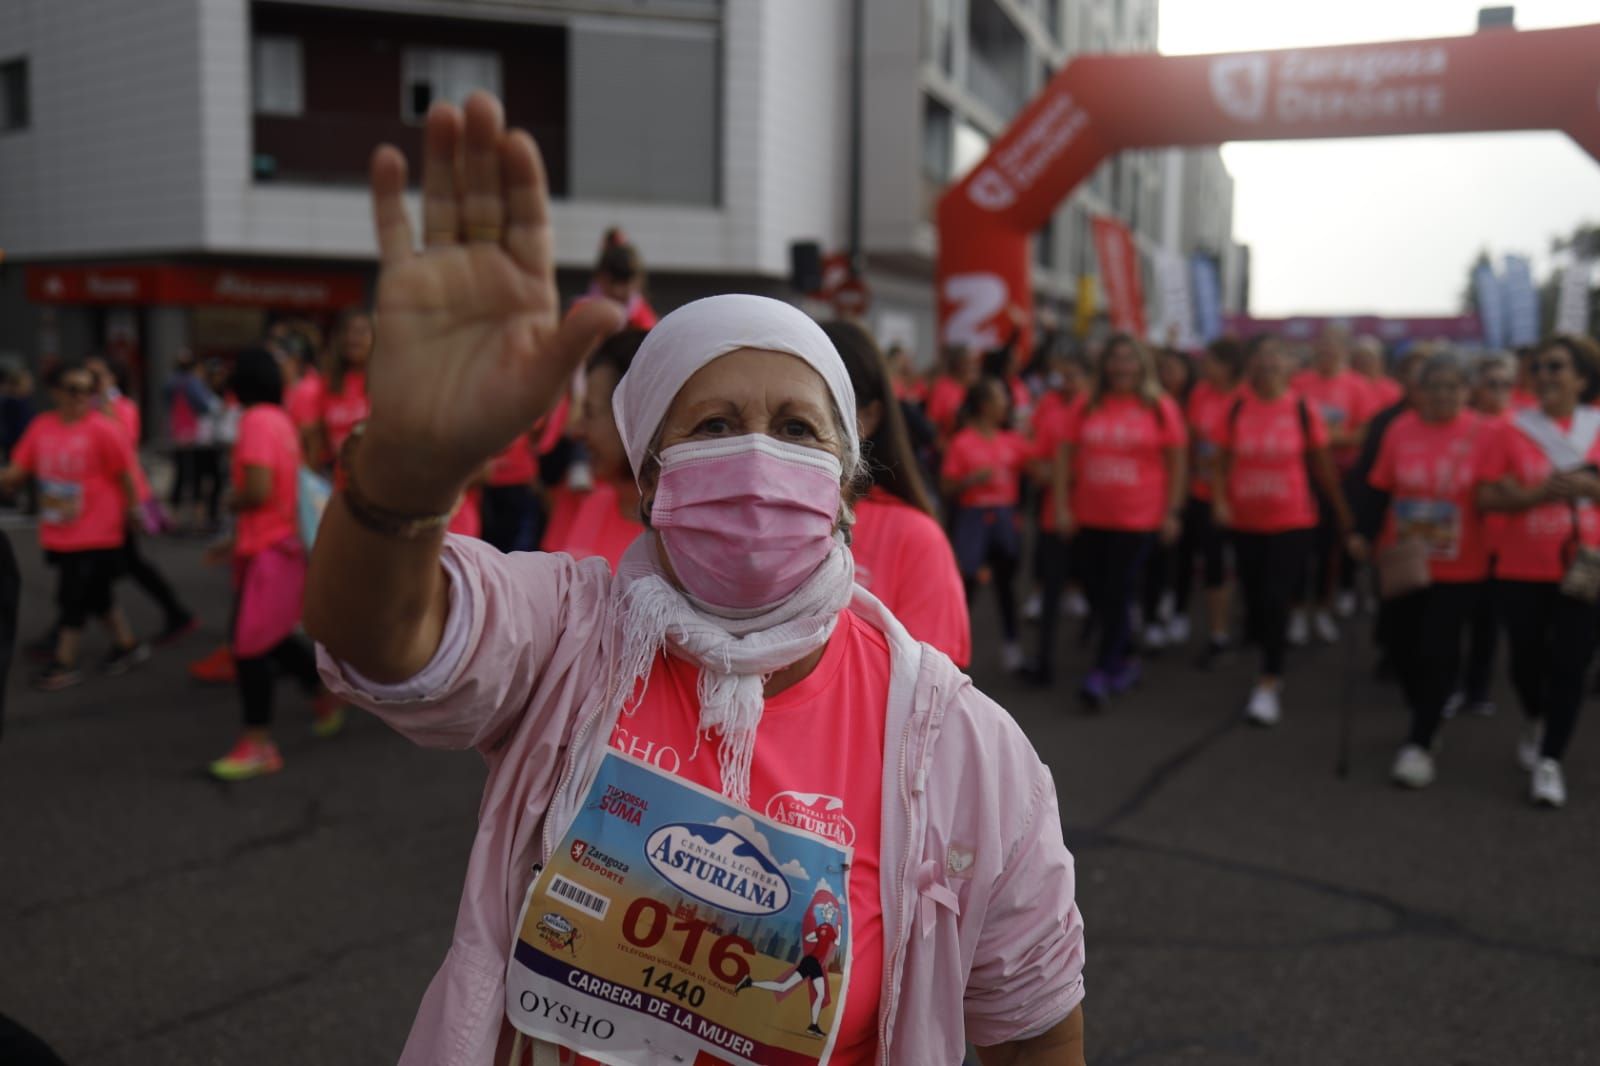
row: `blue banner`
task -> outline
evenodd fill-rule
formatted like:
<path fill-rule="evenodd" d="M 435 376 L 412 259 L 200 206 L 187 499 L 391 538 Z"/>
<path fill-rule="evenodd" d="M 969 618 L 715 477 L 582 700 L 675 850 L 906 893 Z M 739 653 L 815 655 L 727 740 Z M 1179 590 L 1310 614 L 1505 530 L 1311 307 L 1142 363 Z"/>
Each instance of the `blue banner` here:
<path fill-rule="evenodd" d="M 1223 333 L 1222 300 L 1216 259 L 1204 253 L 1195 253 L 1191 258 L 1190 268 L 1194 300 L 1194 315 L 1200 342 L 1207 344 L 1218 338 Z"/>
<path fill-rule="evenodd" d="M 1507 327 L 1507 338 L 1511 346 L 1516 347 L 1537 344 L 1539 332 L 1539 301 L 1532 277 L 1530 260 L 1524 256 L 1506 255 L 1505 260 L 1505 292 Z"/>
<path fill-rule="evenodd" d="M 1491 265 L 1482 262 L 1476 269 L 1474 276 L 1475 291 L 1479 315 L 1486 347 L 1493 349 L 1505 349 L 1507 342 L 1507 320 L 1505 287 L 1503 280 L 1496 275 Z"/>

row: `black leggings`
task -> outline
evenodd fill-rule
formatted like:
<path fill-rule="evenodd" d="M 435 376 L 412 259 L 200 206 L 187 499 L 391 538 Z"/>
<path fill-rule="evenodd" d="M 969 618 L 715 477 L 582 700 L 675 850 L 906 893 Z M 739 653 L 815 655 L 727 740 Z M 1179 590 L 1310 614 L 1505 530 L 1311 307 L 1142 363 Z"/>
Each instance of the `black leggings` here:
<path fill-rule="evenodd" d="M 1227 582 L 1226 534 L 1215 525 L 1211 502 L 1190 497 L 1185 507 L 1174 573 L 1175 610 L 1179 615 L 1187 612 L 1193 589 L 1196 557 L 1200 558 L 1202 580 L 1206 591 L 1219 589 Z"/>
<path fill-rule="evenodd" d="M 1015 589 L 1015 577 L 1018 569 L 1019 561 L 1017 557 L 997 546 L 992 546 L 985 561 L 989 571 L 991 584 L 994 589 L 999 610 L 1003 637 L 1008 644 L 1018 640 L 1018 612 Z M 974 603 L 978 585 L 977 577 L 963 575 L 963 584 L 969 611 Z"/>
<path fill-rule="evenodd" d="M 163 611 L 166 624 L 171 627 L 183 622 L 192 615 L 178 599 L 170 584 L 157 568 L 142 555 L 137 532 L 131 523 L 126 529 L 122 560 L 122 572 L 144 591 Z"/>
<path fill-rule="evenodd" d="M 193 450 L 195 485 L 194 497 L 197 502 L 204 501 L 207 522 L 216 526 L 220 517 L 220 504 L 225 483 L 224 472 L 226 467 L 223 446 L 200 446 Z"/>
<path fill-rule="evenodd" d="M 1233 532 L 1237 572 L 1245 606 L 1247 636 L 1258 644 L 1262 652 L 1262 675 L 1269 677 L 1283 677 L 1290 607 L 1297 591 L 1303 588 L 1307 556 L 1315 541 L 1314 530 L 1307 529 L 1270 533 Z"/>
<path fill-rule="evenodd" d="M 1561 594 L 1558 584 L 1501 580 L 1498 588 L 1510 653 L 1510 677 L 1526 717 L 1544 721 L 1542 756 L 1559 761 L 1564 755 L 1575 728 L 1584 695 L 1585 680 L 1596 642 L 1596 607 Z"/>
<path fill-rule="evenodd" d="M 191 498 L 198 500 L 199 494 L 196 467 L 197 447 L 192 445 L 180 445 L 174 449 L 174 476 L 168 502 L 175 511 Z"/>
<path fill-rule="evenodd" d="M 1131 609 L 1139 577 L 1156 538 L 1155 533 L 1085 528 L 1077 533 L 1072 543 L 1078 572 L 1083 575 L 1092 618 L 1100 635 L 1094 667 L 1102 672 L 1114 672 L 1124 665 L 1130 645 Z"/>
<path fill-rule="evenodd" d="M 1398 673 L 1411 716 L 1409 742 L 1427 750 L 1432 745 L 1445 707 L 1460 675 L 1463 637 L 1482 589 L 1481 583 L 1451 583 L 1439 582 L 1388 602 L 1391 631 L 1389 650 Z"/>
<path fill-rule="evenodd" d="M 1176 562 L 1175 547 L 1161 543 L 1158 539 L 1150 548 L 1143 568 L 1141 594 L 1140 600 L 1144 623 L 1148 625 L 1157 621 L 1162 598 L 1172 586 Z"/>
<path fill-rule="evenodd" d="M 1468 649 L 1462 676 L 1462 691 L 1468 704 L 1482 703 L 1488 699 L 1499 642 L 1500 616 L 1500 599 L 1496 581 L 1491 578 L 1478 585 L 1479 592 L 1471 610 Z"/>
<path fill-rule="evenodd" d="M 243 708 L 245 726 L 253 728 L 265 728 L 271 724 L 273 717 L 273 688 L 278 669 L 295 679 L 308 695 L 315 695 L 320 687 L 315 657 L 310 644 L 299 635 L 290 635 L 263 656 L 236 659 L 237 681 Z"/>

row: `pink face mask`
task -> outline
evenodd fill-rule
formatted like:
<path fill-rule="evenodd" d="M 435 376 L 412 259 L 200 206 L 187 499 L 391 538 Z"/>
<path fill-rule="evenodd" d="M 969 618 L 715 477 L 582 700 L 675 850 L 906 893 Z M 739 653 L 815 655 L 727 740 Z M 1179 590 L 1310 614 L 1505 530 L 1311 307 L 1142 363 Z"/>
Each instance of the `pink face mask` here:
<path fill-rule="evenodd" d="M 667 448 L 661 454 L 661 470 L 649 524 L 658 531 L 677 578 L 692 596 L 715 607 L 746 611 L 771 606 L 788 597 L 814 572 L 836 544 L 833 532 L 840 506 L 841 461 L 829 453 L 757 434 L 734 438 L 692 442 Z"/>

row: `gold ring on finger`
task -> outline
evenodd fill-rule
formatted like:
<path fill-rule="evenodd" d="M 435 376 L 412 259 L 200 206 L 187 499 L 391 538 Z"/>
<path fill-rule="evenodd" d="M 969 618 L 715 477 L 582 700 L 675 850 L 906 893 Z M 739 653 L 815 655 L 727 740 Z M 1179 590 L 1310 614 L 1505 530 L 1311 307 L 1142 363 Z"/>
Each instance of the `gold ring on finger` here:
<path fill-rule="evenodd" d="M 429 245 L 435 245 L 455 243 L 458 235 L 454 229 L 440 228 L 428 231 L 425 242 Z"/>
<path fill-rule="evenodd" d="M 501 227 L 490 225 L 467 226 L 466 233 L 468 241 L 477 242 L 499 243 L 502 236 Z"/>

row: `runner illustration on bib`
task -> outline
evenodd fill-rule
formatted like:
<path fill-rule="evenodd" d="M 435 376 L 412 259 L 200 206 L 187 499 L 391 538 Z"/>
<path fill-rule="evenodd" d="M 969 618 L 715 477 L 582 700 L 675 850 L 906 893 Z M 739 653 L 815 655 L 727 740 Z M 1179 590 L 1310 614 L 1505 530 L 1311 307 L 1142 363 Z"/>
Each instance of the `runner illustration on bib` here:
<path fill-rule="evenodd" d="M 853 849 L 766 817 L 618 751 L 605 754 L 576 816 L 527 892 L 507 973 L 506 1016 L 519 1033 L 578 1052 L 586 1060 L 614 1066 L 667 1062 L 775 1066 L 826 1064 L 833 1050 L 849 979 L 849 904 L 830 887 L 847 879 Z M 809 1003 L 786 1007 L 783 1001 L 803 984 Z M 749 993 L 753 988 L 773 992 L 779 1004 Z"/>

